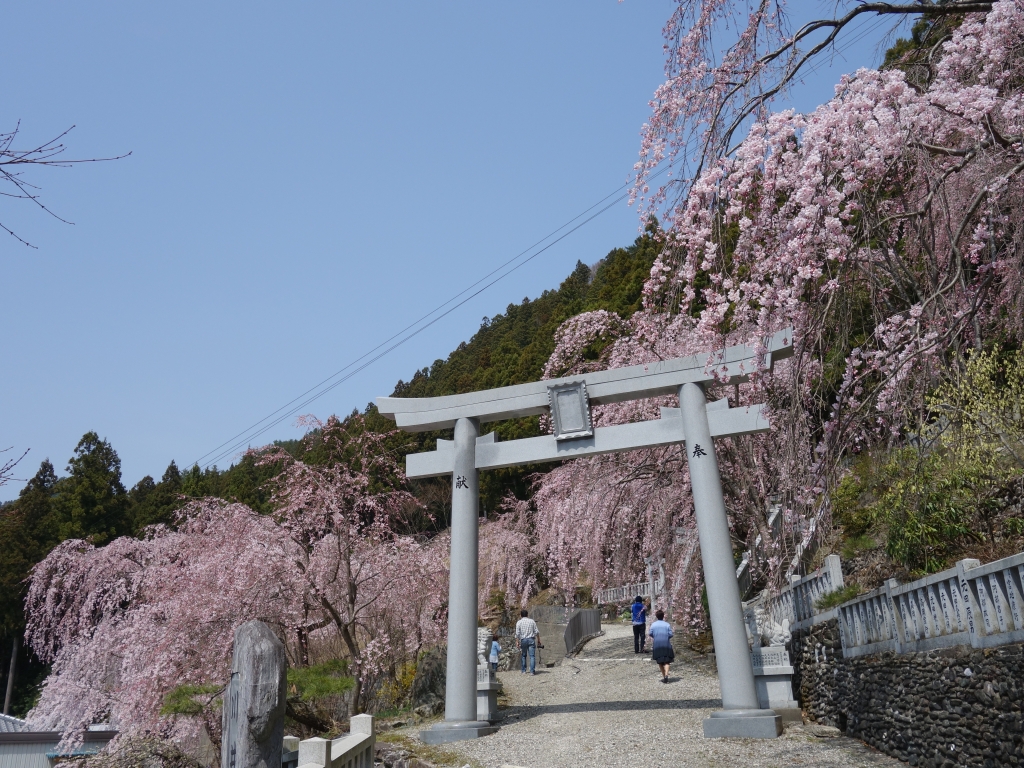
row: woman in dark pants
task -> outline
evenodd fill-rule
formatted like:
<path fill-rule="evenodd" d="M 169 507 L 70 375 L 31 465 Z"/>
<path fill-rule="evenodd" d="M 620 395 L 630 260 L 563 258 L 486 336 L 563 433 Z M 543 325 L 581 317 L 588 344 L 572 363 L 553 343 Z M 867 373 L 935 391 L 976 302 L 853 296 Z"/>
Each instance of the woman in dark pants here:
<path fill-rule="evenodd" d="M 646 635 L 646 609 L 644 605 L 642 597 L 638 595 L 635 599 L 631 606 L 631 610 L 634 640 L 634 651 L 636 654 L 643 653 L 645 649 Z"/>

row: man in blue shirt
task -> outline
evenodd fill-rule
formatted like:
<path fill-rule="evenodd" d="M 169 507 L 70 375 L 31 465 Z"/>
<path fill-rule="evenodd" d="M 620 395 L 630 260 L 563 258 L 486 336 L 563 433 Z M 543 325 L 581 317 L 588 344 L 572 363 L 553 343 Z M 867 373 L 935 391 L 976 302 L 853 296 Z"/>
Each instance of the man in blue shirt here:
<path fill-rule="evenodd" d="M 634 640 L 634 653 L 639 654 L 645 652 L 646 634 L 646 609 L 642 597 L 638 595 L 635 599 L 631 606 L 631 610 Z"/>

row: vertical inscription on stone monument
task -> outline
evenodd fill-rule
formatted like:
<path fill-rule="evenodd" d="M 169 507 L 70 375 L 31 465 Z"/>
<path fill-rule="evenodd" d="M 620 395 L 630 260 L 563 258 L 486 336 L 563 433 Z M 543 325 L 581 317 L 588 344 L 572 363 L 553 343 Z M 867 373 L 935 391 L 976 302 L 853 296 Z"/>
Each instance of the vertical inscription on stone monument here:
<path fill-rule="evenodd" d="M 968 630 L 971 635 L 976 634 L 976 628 L 974 620 L 973 612 L 971 608 L 971 598 L 970 587 L 966 578 L 961 578 L 961 589 L 965 615 L 967 620 Z"/>
<path fill-rule="evenodd" d="M 899 595 L 898 598 L 900 612 L 903 623 L 903 631 L 904 637 L 900 639 L 905 642 L 909 642 L 916 641 L 916 630 L 912 638 L 911 633 L 912 624 L 909 614 L 908 616 L 907 602 L 904 595 Z"/>
<path fill-rule="evenodd" d="M 948 634 L 954 631 L 951 617 L 950 604 L 948 593 L 948 586 L 947 581 L 941 581 L 938 585 L 939 598 L 945 631 Z"/>

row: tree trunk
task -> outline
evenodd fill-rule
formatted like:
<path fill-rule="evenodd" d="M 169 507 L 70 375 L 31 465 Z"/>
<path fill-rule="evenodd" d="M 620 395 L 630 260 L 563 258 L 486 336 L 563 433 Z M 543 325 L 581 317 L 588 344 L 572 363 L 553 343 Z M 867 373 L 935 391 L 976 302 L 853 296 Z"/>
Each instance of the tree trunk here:
<path fill-rule="evenodd" d="M 362 691 L 363 683 L 359 675 L 358 674 L 354 676 L 354 686 L 351 692 L 351 696 L 349 704 L 349 719 L 360 713 L 360 699 Z"/>
<path fill-rule="evenodd" d="M 10 711 L 10 706 L 13 692 L 16 669 L 17 654 L 19 645 L 19 637 L 15 635 L 12 644 L 11 658 L 7 683 L 3 714 L 8 715 Z"/>

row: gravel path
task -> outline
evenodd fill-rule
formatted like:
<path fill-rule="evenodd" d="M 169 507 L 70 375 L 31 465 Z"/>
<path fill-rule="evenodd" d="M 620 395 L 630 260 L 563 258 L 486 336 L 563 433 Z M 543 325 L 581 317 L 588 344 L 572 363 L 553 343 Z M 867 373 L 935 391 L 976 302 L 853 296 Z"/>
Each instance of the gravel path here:
<path fill-rule="evenodd" d="M 701 658 L 680 648 L 667 685 L 662 683 L 656 666 L 648 657 L 633 655 L 630 626 L 604 625 L 605 635 L 590 642 L 578 657 L 557 668 L 540 670 L 536 676 L 522 675 L 517 671 L 499 673 L 508 699 L 500 732 L 485 738 L 445 745 L 453 751 L 488 768 L 621 768 L 627 765 L 660 766 L 844 766 L 899 766 L 903 764 L 865 746 L 861 742 L 843 737 L 817 738 L 801 726 L 787 728 L 785 735 L 775 740 L 703 739 L 701 721 L 720 705 L 718 681 Z"/>

